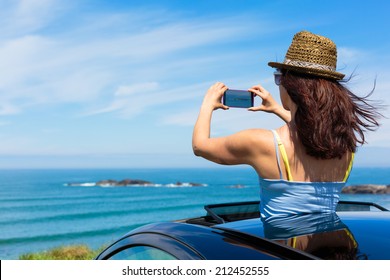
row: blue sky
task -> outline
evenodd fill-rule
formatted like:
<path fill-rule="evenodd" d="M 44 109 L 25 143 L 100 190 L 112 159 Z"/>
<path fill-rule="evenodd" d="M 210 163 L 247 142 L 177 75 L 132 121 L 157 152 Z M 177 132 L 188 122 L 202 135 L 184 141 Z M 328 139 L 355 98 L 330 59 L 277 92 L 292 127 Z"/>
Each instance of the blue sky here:
<path fill-rule="evenodd" d="M 192 130 L 205 91 L 216 81 L 221 81 L 233 88 L 245 88 L 260 83 L 278 98 L 278 89 L 273 83 L 273 71 L 266 63 L 270 61 L 282 61 L 293 36 L 297 31 L 306 30 L 329 37 L 337 44 L 339 52 L 338 70 L 348 75 L 355 71 L 356 76 L 348 85 L 357 95 L 370 92 L 376 78 L 376 87 L 373 99 L 381 100 L 381 104 L 390 104 L 390 35 L 388 29 L 390 4 L 386 1 L 152 1 L 1 0 L 0 5 L 0 140 L 0 168 L 45 168 L 190 167 L 215 166 L 193 155 L 191 145 Z M 217 136 L 230 134 L 246 128 L 258 127 L 271 129 L 283 124 L 273 115 L 259 112 L 254 113 L 238 109 L 215 112 L 212 125 L 212 135 Z M 390 120 L 382 119 L 380 130 L 368 134 L 368 144 L 360 148 L 356 161 L 357 166 L 390 166 Z M 389 108 L 382 112 L 389 117 Z"/>

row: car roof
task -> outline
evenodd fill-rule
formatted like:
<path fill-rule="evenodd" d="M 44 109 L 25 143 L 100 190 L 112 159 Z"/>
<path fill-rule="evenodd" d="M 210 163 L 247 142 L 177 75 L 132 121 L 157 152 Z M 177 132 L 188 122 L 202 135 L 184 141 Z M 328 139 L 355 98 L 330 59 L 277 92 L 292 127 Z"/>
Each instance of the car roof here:
<path fill-rule="evenodd" d="M 390 259 L 390 212 L 386 209 L 373 203 L 359 202 L 340 202 L 336 213 L 316 213 L 283 217 L 275 216 L 264 219 L 260 218 L 258 201 L 205 205 L 207 215 L 203 216 L 171 222 L 149 224 L 133 230 L 114 243 L 98 256 L 97 259 L 106 259 L 114 255 L 121 250 L 138 244 L 142 244 L 165 250 L 180 259 L 272 259 L 276 258 L 293 259 Z"/>
<path fill-rule="evenodd" d="M 151 246 L 165 251 L 179 259 L 192 259 L 225 260 L 248 259 L 257 260 L 261 259 L 265 260 L 280 259 L 312 259 L 312 257 L 304 253 L 290 249 L 285 246 L 256 237 L 248 239 L 245 233 L 233 233 L 228 230 L 221 230 L 211 227 L 175 222 L 165 222 L 145 225 L 130 232 L 111 245 L 98 255 L 96 259 L 108 259 L 122 250 L 135 245 Z"/>
<path fill-rule="evenodd" d="M 355 211 L 353 212 L 340 212 L 328 214 L 314 215 L 305 215 L 285 217 L 274 217 L 270 220 L 266 220 L 259 218 L 255 218 L 230 222 L 214 225 L 213 228 L 240 232 L 262 238 L 273 240 L 290 240 L 297 237 L 310 236 L 311 241 L 314 240 L 314 236 L 320 236 L 325 241 L 325 235 L 329 235 L 329 238 L 338 238 L 335 233 L 342 234 L 358 249 L 357 257 L 367 259 L 390 259 L 390 211 L 376 212 L 371 212 Z"/>

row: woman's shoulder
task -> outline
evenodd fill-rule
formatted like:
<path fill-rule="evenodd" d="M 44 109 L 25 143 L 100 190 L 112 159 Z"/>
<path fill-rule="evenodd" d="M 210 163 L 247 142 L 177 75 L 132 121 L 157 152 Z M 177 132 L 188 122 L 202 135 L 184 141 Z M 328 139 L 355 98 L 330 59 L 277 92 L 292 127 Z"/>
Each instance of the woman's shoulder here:
<path fill-rule="evenodd" d="M 248 130 L 243 130 L 237 133 L 237 136 L 247 139 L 247 140 L 258 144 L 267 143 L 271 140 L 273 139 L 273 135 L 272 130 L 262 129 L 246 129 Z"/>
<path fill-rule="evenodd" d="M 240 132 L 236 134 L 237 138 L 236 139 L 241 142 L 241 145 L 245 146 L 251 154 L 260 159 L 264 160 L 263 156 L 274 156 L 275 152 L 274 136 L 272 130 L 262 129 L 247 129 Z"/>
<path fill-rule="evenodd" d="M 278 128 L 272 129 L 249 129 L 242 132 L 247 135 L 248 135 L 253 141 L 262 145 L 267 144 L 274 146 L 274 142 L 278 140 L 275 137 L 283 139 L 286 138 L 286 143 L 288 138 L 289 141 L 289 135 L 288 128 L 287 126 L 283 126 Z"/>

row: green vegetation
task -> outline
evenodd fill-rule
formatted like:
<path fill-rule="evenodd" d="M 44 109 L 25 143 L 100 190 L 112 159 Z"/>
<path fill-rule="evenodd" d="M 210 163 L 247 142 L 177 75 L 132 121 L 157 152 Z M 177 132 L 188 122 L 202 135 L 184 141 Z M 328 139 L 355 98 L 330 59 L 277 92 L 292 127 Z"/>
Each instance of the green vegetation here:
<path fill-rule="evenodd" d="M 94 259 L 103 248 L 101 248 L 94 250 L 90 249 L 87 245 L 72 245 L 70 246 L 64 246 L 56 247 L 47 251 L 40 252 L 36 253 L 30 253 L 24 254 L 19 257 L 20 260 L 90 260 Z"/>

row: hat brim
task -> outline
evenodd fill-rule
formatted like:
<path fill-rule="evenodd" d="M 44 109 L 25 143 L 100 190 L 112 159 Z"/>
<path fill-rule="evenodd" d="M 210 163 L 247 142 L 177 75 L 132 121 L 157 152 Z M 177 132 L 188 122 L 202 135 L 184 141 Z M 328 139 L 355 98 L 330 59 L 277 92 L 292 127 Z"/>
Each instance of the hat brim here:
<path fill-rule="evenodd" d="M 344 78 L 345 74 L 340 73 L 335 71 L 331 71 L 320 69 L 311 68 L 305 67 L 301 67 L 282 63 L 274 62 L 269 62 L 268 65 L 274 68 L 289 70 L 300 73 L 312 75 L 330 79 L 341 80 Z"/>

